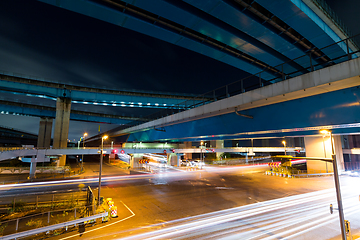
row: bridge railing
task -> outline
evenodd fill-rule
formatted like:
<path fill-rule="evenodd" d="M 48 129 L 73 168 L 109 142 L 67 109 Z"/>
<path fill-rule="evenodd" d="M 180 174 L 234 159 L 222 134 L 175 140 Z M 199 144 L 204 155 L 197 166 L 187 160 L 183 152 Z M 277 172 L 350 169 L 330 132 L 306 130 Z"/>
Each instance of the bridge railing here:
<path fill-rule="evenodd" d="M 311 49 L 305 54 L 291 60 L 272 67 L 268 67 L 255 74 L 249 75 L 239 80 L 197 96 L 193 99 L 187 100 L 176 105 L 169 109 L 163 110 L 145 117 L 148 119 L 157 119 L 197 107 L 226 98 L 242 93 L 266 86 L 278 82 L 282 81 L 330 66 L 354 59 L 360 57 L 360 51 L 355 43 L 360 40 L 360 34 L 356 35 L 334 43 L 319 49 Z M 135 121 L 124 127 L 125 128 L 142 124 Z M 352 51 L 350 44 L 356 47 L 356 49 Z M 295 65 L 303 67 L 300 69 L 295 69 Z M 199 99 L 203 99 L 203 101 L 199 101 Z M 187 106 L 184 108 L 181 106 Z"/>

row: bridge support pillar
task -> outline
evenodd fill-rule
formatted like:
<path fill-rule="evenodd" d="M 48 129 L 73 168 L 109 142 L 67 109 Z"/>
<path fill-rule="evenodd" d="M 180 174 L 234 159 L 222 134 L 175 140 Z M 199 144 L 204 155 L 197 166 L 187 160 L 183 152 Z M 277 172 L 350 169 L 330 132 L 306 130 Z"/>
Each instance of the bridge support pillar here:
<path fill-rule="evenodd" d="M 220 149 L 224 148 L 224 140 L 212 140 L 214 141 L 210 141 L 210 146 L 216 148 L 216 149 Z M 216 152 L 216 159 L 220 159 L 220 155 L 224 153 L 222 152 Z"/>
<path fill-rule="evenodd" d="M 191 149 L 192 147 L 192 142 L 184 142 L 186 150 L 187 149 Z M 192 158 L 192 153 L 185 153 L 185 159 L 191 160 Z"/>
<path fill-rule="evenodd" d="M 306 153 L 306 157 L 331 158 L 331 153 L 332 153 L 330 137 L 328 136 L 311 136 L 307 137 L 304 137 L 305 147 Z M 311 172 L 311 171 L 315 171 L 319 172 L 320 171 L 324 173 L 333 172 L 333 167 L 332 163 L 323 161 L 311 160 L 307 160 L 307 170 Z M 339 171 L 344 170 L 344 164 L 342 148 L 341 141 L 341 136 L 333 136 L 334 140 L 334 145 Z"/>
<path fill-rule="evenodd" d="M 66 148 L 67 146 L 69 127 L 70 117 L 71 103 L 71 99 L 67 98 L 63 98 L 57 97 L 56 109 L 55 128 L 54 132 L 54 136 L 53 147 L 56 148 Z M 59 159 L 58 164 L 58 166 L 65 166 L 66 162 L 66 155 L 62 155 Z"/>
<path fill-rule="evenodd" d="M 31 179 L 35 178 L 36 172 L 36 168 L 37 162 L 44 162 L 45 160 L 45 155 L 43 154 L 39 154 L 39 150 L 38 153 L 36 157 L 35 159 L 35 157 L 31 158 L 30 169 L 29 178 Z"/>
<path fill-rule="evenodd" d="M 36 168 L 37 163 L 34 157 L 33 159 L 32 157 L 30 165 L 30 169 L 29 178 L 31 179 L 35 178 Z"/>
<path fill-rule="evenodd" d="M 143 154 L 133 154 L 131 157 L 130 161 L 130 165 L 131 169 L 140 169 L 142 164 L 139 163 L 139 160 L 143 159 Z"/>
<path fill-rule="evenodd" d="M 179 162 L 178 157 L 176 153 L 170 153 L 168 154 L 167 155 L 167 161 L 168 165 L 174 166 L 178 165 L 176 166 L 179 166 Z"/>
<path fill-rule="evenodd" d="M 44 117 L 41 117 L 39 125 L 39 131 L 37 145 L 38 148 L 50 148 L 51 136 L 52 131 L 52 127 L 53 119 Z"/>

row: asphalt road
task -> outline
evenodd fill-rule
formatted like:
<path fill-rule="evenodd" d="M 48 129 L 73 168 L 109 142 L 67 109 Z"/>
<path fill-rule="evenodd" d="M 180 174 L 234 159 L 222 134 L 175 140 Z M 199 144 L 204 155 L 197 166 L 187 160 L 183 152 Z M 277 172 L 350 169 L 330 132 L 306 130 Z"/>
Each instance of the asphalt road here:
<path fill-rule="evenodd" d="M 155 174 L 132 175 L 116 177 L 105 177 L 103 183 L 102 194 L 105 198 L 112 197 L 118 209 L 119 218 L 114 218 L 109 223 L 86 228 L 81 238 L 78 232 L 67 233 L 50 239 L 116 239 L 120 238 L 141 239 L 268 239 L 340 239 L 340 234 L 337 211 L 331 215 L 328 210 L 330 202 L 336 207 L 335 191 L 332 177 L 311 178 L 303 179 L 292 179 L 263 175 L 268 166 L 248 167 L 234 167 L 206 168 L 205 170 L 188 172 L 184 171 L 159 172 Z M 354 234 L 360 228 L 359 219 L 356 218 L 360 210 L 359 195 L 359 178 L 341 177 L 344 200 L 345 218 L 351 221 Z M 67 189 L 76 188 L 80 182 L 96 187 L 98 179 L 86 180 L 79 179 L 53 184 L 47 183 L 41 184 L 35 187 L 30 185 L 26 187 L 17 185 L 1 190 L 10 191 L 17 189 L 23 192 L 43 189 Z"/>

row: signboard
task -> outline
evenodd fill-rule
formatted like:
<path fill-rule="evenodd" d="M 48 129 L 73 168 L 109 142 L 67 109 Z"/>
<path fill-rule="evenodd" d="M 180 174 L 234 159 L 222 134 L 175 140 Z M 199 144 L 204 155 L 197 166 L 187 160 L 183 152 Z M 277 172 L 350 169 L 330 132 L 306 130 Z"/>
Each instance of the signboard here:
<path fill-rule="evenodd" d="M 139 162 L 139 164 L 145 164 L 149 163 L 149 160 L 147 159 L 140 159 Z"/>

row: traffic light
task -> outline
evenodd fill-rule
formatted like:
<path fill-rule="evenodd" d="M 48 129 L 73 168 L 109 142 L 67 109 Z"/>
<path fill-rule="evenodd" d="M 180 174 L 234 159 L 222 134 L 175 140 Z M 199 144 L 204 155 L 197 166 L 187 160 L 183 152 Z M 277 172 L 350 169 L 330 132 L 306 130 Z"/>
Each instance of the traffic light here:
<path fill-rule="evenodd" d="M 174 153 L 175 153 L 175 149 L 170 150 Z"/>
<path fill-rule="evenodd" d="M 333 214 L 333 206 L 334 205 L 330 204 L 330 213 Z"/>
<path fill-rule="evenodd" d="M 117 154 L 117 149 L 113 149 L 111 153 L 113 154 Z"/>

